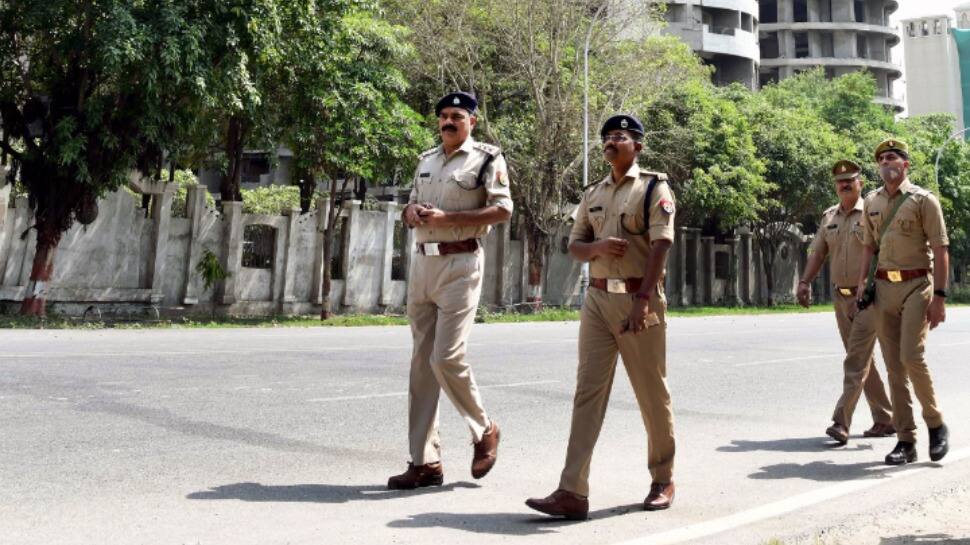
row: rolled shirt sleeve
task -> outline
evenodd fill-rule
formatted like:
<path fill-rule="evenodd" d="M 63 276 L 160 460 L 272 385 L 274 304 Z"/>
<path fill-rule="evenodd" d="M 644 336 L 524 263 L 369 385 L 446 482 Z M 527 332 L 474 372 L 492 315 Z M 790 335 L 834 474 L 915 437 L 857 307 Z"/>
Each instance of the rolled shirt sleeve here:
<path fill-rule="evenodd" d="M 513 213 L 513 203 L 510 190 L 510 183 L 507 163 L 503 155 L 498 155 L 487 167 L 484 177 L 484 185 L 486 192 L 486 206 L 497 206 Z"/>
<path fill-rule="evenodd" d="M 585 193 L 577 210 L 575 219 L 569 235 L 569 245 L 576 241 L 585 242 L 590 242 L 593 238 L 593 230 L 589 220 L 587 199 Z"/>
<path fill-rule="evenodd" d="M 923 220 L 923 225 L 928 244 L 932 247 L 949 246 L 949 241 L 944 218 L 940 202 L 934 194 L 930 193 L 926 197 L 922 199 L 921 208 L 921 213 Z"/>
<path fill-rule="evenodd" d="M 649 229 L 648 233 L 651 241 L 660 240 L 665 240 L 673 242 L 675 231 L 674 227 L 675 211 L 675 203 L 673 194 L 668 183 L 658 183 L 655 188 L 651 205 L 649 209 Z"/>

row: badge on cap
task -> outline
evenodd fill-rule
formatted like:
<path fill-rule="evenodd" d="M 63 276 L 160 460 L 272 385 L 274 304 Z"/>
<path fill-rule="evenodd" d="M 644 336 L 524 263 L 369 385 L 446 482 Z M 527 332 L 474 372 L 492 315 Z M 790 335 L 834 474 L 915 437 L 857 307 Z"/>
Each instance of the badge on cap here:
<path fill-rule="evenodd" d="M 453 102 L 454 105 L 460 105 L 461 102 L 460 101 L 459 97 L 455 96 L 457 97 L 454 97 Z"/>
<path fill-rule="evenodd" d="M 674 213 L 675 209 L 673 202 L 667 199 L 662 199 L 659 204 L 664 213 L 669 215 Z"/>
<path fill-rule="evenodd" d="M 623 129 L 627 129 L 628 127 L 628 120 L 624 119 L 620 121 L 620 127 Z"/>
<path fill-rule="evenodd" d="M 839 167 L 838 172 L 841 173 L 845 173 L 847 169 L 845 164 L 841 164 Z"/>

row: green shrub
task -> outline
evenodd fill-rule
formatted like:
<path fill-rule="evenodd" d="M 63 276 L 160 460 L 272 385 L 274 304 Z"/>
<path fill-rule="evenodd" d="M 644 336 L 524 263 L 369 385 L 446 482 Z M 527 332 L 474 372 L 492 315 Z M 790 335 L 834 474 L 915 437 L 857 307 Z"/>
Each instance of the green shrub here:
<path fill-rule="evenodd" d="M 252 189 L 242 189 L 243 205 L 243 212 L 249 214 L 280 215 L 282 211 L 294 208 L 300 208 L 300 197 L 299 186 L 285 186 L 271 185 Z"/>

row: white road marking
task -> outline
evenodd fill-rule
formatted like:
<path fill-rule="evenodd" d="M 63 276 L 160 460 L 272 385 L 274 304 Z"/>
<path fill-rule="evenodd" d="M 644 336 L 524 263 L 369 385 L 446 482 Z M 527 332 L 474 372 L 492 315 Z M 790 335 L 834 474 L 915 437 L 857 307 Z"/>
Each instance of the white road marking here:
<path fill-rule="evenodd" d="M 834 353 L 786 358 L 754 361 L 739 363 L 733 365 L 735 368 L 740 368 L 775 363 L 779 363 L 808 360 L 831 358 L 845 358 L 845 352 L 839 353 Z M 968 345 L 970 345 L 970 342 L 959 342 L 955 343 L 928 344 L 928 349 Z"/>
<path fill-rule="evenodd" d="M 894 479 L 905 478 L 935 468 L 934 466 L 925 465 L 894 472 L 887 472 L 880 474 L 885 478 L 855 480 L 818 489 L 744 511 L 644 537 L 622 542 L 614 545 L 673 545 L 712 536 L 730 530 L 787 514 L 797 510 L 821 503 L 853 493 L 873 488 Z M 945 465 L 956 463 L 970 457 L 970 447 L 951 452 L 940 464 Z"/>
<path fill-rule="evenodd" d="M 344 396 L 324 398 L 315 398 L 307 400 L 309 402 L 319 403 L 328 402 L 372 399 L 394 397 L 406 397 L 409 393 L 405 391 L 399 392 L 372 394 L 352 396 Z M 543 380 L 541 381 L 535 381 L 485 385 L 479 385 L 479 389 L 509 388 L 516 387 L 560 383 L 556 380 Z"/>

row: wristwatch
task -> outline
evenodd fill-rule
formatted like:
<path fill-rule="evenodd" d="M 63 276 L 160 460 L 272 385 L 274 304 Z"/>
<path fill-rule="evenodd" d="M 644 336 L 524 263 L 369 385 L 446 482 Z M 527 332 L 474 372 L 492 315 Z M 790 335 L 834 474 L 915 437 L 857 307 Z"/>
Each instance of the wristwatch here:
<path fill-rule="evenodd" d="M 934 295 L 943 298 L 947 298 L 947 293 L 945 290 L 941 289 L 935 289 L 933 292 Z"/>
<path fill-rule="evenodd" d="M 632 296 L 636 299 L 647 300 L 649 300 L 650 297 L 649 293 L 645 293 L 637 292 Z"/>

